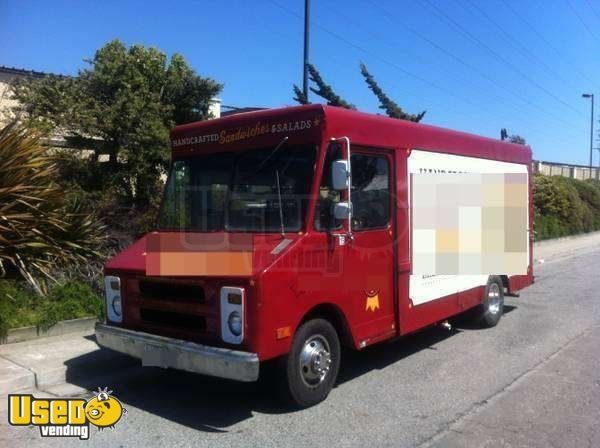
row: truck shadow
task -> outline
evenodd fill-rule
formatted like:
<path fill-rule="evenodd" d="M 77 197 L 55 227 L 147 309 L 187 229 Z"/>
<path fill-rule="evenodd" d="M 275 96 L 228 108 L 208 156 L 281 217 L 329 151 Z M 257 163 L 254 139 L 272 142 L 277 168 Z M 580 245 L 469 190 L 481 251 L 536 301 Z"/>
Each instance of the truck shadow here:
<path fill-rule="evenodd" d="M 158 368 L 141 367 L 138 361 L 123 355 L 102 350 L 98 350 L 67 361 L 67 382 L 92 391 L 100 387 L 108 387 L 124 404 L 125 408 L 134 408 L 198 430 L 210 432 L 228 432 L 228 427 L 253 417 L 253 412 L 272 414 L 295 412 L 292 408 L 282 404 L 277 395 L 276 381 L 273 365 L 265 366 L 265 376 L 261 367 L 261 379 L 254 383 L 244 383 L 173 370 L 165 370 Z M 433 327 L 406 338 L 369 347 L 360 352 L 344 350 L 337 385 L 342 384 L 374 370 L 382 369 L 425 349 L 436 350 L 436 344 L 462 331 L 456 327 L 451 330 Z"/>
<path fill-rule="evenodd" d="M 482 325 L 474 318 L 472 310 L 466 312 L 451 319 L 452 324 L 456 329 L 465 330 L 485 330 L 488 328 Z M 504 304 L 503 309 L 503 317 L 515 310 L 518 306 Z"/>

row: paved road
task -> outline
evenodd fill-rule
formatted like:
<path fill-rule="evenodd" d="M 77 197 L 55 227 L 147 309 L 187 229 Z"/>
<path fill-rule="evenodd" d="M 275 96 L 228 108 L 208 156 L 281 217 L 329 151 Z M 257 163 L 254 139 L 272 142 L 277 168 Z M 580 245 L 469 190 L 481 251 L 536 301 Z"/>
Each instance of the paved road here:
<path fill-rule="evenodd" d="M 91 389 L 108 385 L 124 403 L 129 412 L 115 428 L 93 433 L 86 444 L 90 446 L 260 446 L 440 446 L 535 446 L 600 447 L 600 251 L 599 247 L 572 258 L 555 257 L 536 267 L 536 283 L 522 293 L 520 298 L 507 298 L 504 318 L 495 329 L 483 330 L 464 324 L 451 331 L 435 328 L 397 342 L 372 347 L 360 353 L 345 353 L 339 383 L 325 403 L 307 410 L 292 412 L 284 408 L 271 396 L 269 383 L 243 384 L 177 372 L 141 369 L 120 379 L 107 367 L 100 372 L 107 384 L 98 384 L 98 380 L 72 379 L 73 383 Z M 4 413 L 0 425 L 0 445 L 13 446 L 72 445 L 79 441 L 41 439 L 37 429 L 7 427 Z"/>

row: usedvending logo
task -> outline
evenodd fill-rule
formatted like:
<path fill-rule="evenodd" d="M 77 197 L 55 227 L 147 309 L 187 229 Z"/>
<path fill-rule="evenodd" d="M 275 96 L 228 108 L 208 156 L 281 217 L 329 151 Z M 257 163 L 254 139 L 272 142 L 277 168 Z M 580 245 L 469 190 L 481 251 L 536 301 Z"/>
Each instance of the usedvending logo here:
<path fill-rule="evenodd" d="M 38 426 L 42 437 L 77 437 L 82 440 L 89 440 L 90 424 L 94 425 L 100 430 L 108 427 L 113 428 L 126 412 L 121 402 L 106 388 L 99 389 L 89 400 L 72 398 L 36 398 L 30 394 L 12 394 L 8 396 L 9 402 L 8 406 L 9 424 L 15 426 Z"/>

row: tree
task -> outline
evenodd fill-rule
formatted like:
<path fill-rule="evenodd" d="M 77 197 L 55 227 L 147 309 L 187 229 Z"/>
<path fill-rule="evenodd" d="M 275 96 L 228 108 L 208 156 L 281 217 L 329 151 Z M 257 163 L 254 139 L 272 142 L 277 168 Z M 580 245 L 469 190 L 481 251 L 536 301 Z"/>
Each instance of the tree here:
<path fill-rule="evenodd" d="M 380 103 L 380 109 L 383 109 L 389 117 L 417 122 L 421 120 L 427 111 L 424 111 L 415 115 L 404 112 L 401 107 L 387 96 L 376 82 L 373 76 L 369 73 L 365 64 L 361 63 L 360 68 L 361 73 L 364 77 L 367 84 L 370 89 L 377 97 Z M 355 106 L 347 102 L 334 92 L 331 86 L 325 83 L 319 72 L 313 64 L 308 64 L 309 80 L 317 86 L 315 87 L 309 87 L 311 91 L 325 99 L 329 105 L 337 106 L 355 110 Z M 294 84 L 293 89 L 295 95 L 294 100 L 300 104 L 310 104 L 308 98 L 298 86 Z"/>
<path fill-rule="evenodd" d="M 318 88 L 310 87 L 311 91 L 325 99 L 329 105 L 341 107 L 354 110 L 357 108 L 354 105 L 347 102 L 334 92 L 331 86 L 325 83 L 319 72 L 314 65 L 308 63 L 309 78 Z"/>
<path fill-rule="evenodd" d="M 92 156 L 82 164 L 69 156 L 69 170 L 76 166 L 88 171 L 74 173 L 84 191 L 116 190 L 126 203 L 144 210 L 161 192 L 160 175 L 164 173 L 169 159 L 169 131 L 174 125 L 207 118 L 210 99 L 223 88 L 214 80 L 198 76 L 181 55 L 175 54 L 168 60 L 165 54 L 157 49 L 136 45 L 128 47 L 118 40 L 113 40 L 98 50 L 86 69 L 80 71 L 77 77 L 63 77 L 51 76 L 19 83 L 14 87 L 14 95 L 21 105 L 20 110 L 27 123 L 47 131 L 59 131 L 65 135 L 71 147 L 91 151 Z M 100 155 L 108 155 L 108 163 L 99 163 Z"/>
<path fill-rule="evenodd" d="M 294 83 L 293 88 L 295 94 L 294 101 L 298 102 L 300 104 L 304 105 L 309 104 L 308 98 L 300 88 L 295 84 Z"/>
<path fill-rule="evenodd" d="M 380 103 L 379 108 L 384 110 L 389 117 L 394 118 L 407 120 L 415 122 L 419 122 L 427 112 L 425 111 L 415 115 L 404 112 L 402 108 L 385 94 L 369 71 L 364 63 L 360 63 L 360 70 L 369 88 L 377 97 Z"/>

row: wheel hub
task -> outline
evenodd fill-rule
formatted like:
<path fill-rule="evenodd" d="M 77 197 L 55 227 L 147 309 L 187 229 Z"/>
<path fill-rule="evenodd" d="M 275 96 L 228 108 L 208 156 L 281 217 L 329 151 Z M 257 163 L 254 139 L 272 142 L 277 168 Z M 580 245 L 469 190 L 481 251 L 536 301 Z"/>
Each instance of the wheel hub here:
<path fill-rule="evenodd" d="M 330 347 L 327 341 L 322 335 L 314 335 L 306 341 L 300 354 L 300 371 L 302 379 L 309 387 L 315 387 L 322 383 L 330 369 L 332 363 Z"/>
<path fill-rule="evenodd" d="M 492 283 L 488 289 L 488 309 L 490 313 L 495 315 L 500 311 L 501 301 L 500 294 L 500 290 L 498 284 Z"/>

